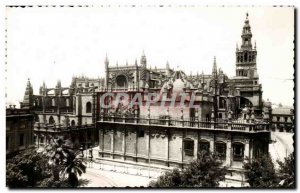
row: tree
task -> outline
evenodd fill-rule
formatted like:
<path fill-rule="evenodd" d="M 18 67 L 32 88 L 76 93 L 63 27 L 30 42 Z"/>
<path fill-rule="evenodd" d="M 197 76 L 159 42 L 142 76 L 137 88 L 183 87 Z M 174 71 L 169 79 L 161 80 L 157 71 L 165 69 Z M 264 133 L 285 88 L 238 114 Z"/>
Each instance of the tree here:
<path fill-rule="evenodd" d="M 248 162 L 244 162 L 243 169 L 244 167 L 245 172 L 244 172 L 246 180 L 249 184 L 251 187 L 258 188 L 267 188 L 276 187 L 278 182 L 277 177 L 275 170 L 274 165 L 270 156 L 266 155 L 256 159 L 250 160 Z"/>
<path fill-rule="evenodd" d="M 40 153 L 38 153 L 33 149 L 29 149 L 22 152 L 21 152 L 12 158 L 11 159 L 7 159 L 6 170 L 6 183 L 9 188 L 17 188 L 32 187 L 36 186 L 39 182 L 51 176 L 51 173 L 49 172 L 48 163 L 47 165 L 48 160 L 45 156 Z"/>
<path fill-rule="evenodd" d="M 278 161 L 279 167 L 278 176 L 280 180 L 279 185 L 279 187 L 290 188 L 295 188 L 295 162 L 294 155 L 293 153 L 288 156 L 288 157 L 284 159 L 284 162 Z"/>
<path fill-rule="evenodd" d="M 187 167 L 182 170 L 176 168 L 171 171 L 167 172 L 159 177 L 157 181 L 151 181 L 149 186 L 154 187 L 219 187 L 219 182 L 225 180 L 225 176 L 227 172 L 227 168 L 222 166 L 222 162 L 217 155 L 209 153 L 198 153 L 198 158 L 190 162 Z"/>
<path fill-rule="evenodd" d="M 83 163 L 83 160 L 79 158 L 79 151 L 73 151 L 70 147 L 71 145 L 69 140 L 65 140 L 62 138 L 58 138 L 54 139 L 53 137 L 52 142 L 49 146 L 46 147 L 46 154 L 48 155 L 49 159 L 49 165 L 51 166 L 53 174 L 53 181 L 65 181 L 67 176 L 67 183 L 72 187 L 77 187 L 78 185 L 79 180 L 78 179 L 78 175 L 81 176 L 83 172 L 84 174 L 86 171 L 86 167 Z"/>

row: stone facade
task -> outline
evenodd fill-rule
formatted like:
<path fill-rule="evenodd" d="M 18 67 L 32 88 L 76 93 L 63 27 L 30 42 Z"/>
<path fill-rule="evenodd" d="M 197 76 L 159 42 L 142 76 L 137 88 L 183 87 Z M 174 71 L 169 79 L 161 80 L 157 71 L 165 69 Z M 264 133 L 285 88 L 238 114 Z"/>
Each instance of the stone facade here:
<path fill-rule="evenodd" d="M 34 120 L 34 116 L 33 112 L 28 109 L 17 109 L 11 106 L 12 107 L 7 108 L 6 111 L 6 155 L 9 156 L 19 151 L 21 151 L 34 146 L 33 131 Z"/>

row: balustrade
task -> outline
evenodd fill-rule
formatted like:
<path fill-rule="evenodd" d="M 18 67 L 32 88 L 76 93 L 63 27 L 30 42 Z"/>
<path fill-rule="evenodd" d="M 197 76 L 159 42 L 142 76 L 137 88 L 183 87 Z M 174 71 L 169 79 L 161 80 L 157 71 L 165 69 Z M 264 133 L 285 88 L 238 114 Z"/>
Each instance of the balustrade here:
<path fill-rule="evenodd" d="M 131 123 L 135 123 L 152 125 L 171 126 L 185 127 L 198 128 L 219 129 L 241 131 L 251 132 L 262 131 L 269 131 L 268 123 L 255 123 L 235 120 L 231 121 L 222 119 L 214 121 L 206 120 L 197 120 L 176 118 L 153 116 L 128 117 L 124 116 L 100 116 L 100 122 L 110 122 Z"/>

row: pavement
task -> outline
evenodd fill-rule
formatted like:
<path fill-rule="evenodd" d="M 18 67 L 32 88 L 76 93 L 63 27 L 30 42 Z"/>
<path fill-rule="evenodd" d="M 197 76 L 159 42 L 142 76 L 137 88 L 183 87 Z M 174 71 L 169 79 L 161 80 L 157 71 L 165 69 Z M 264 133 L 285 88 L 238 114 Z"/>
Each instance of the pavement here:
<path fill-rule="evenodd" d="M 131 171 L 134 169 L 130 169 L 123 167 L 118 167 L 110 165 L 101 165 L 94 163 L 92 165 L 92 168 L 89 164 L 86 173 L 82 174 L 82 176 L 78 179 L 84 179 L 88 180 L 88 183 L 81 187 L 147 187 L 150 181 L 155 179 L 155 178 L 143 175 L 141 171 Z M 127 173 L 124 173 L 128 171 L 126 170 L 132 170 Z"/>

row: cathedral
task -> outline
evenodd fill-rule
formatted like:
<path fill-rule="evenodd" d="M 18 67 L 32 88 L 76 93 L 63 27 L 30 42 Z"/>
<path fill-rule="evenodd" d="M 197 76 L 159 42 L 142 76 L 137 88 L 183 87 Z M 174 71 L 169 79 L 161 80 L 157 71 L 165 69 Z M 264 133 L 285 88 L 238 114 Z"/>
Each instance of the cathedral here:
<path fill-rule="evenodd" d="M 34 136 L 35 143 L 39 148 L 49 143 L 53 136 L 66 136 L 73 142 L 74 148 L 84 147 L 89 148 L 93 147 L 98 150 L 96 160 L 131 164 L 143 166 L 168 168 L 183 167 L 191 160 L 196 158 L 198 153 L 204 151 L 214 152 L 223 160 L 224 164 L 233 170 L 241 170 L 243 161 L 247 158 L 254 158 L 268 153 L 268 147 L 270 139 L 270 125 L 271 103 L 262 101 L 262 86 L 259 82 L 259 77 L 256 62 L 257 54 L 256 43 L 252 44 L 252 33 L 247 13 L 241 35 L 242 43 L 236 49 L 236 75 L 230 79 L 218 66 L 216 57 L 212 61 L 212 74 L 205 74 L 187 75 L 184 71 L 171 69 L 167 62 L 164 69 L 148 68 L 146 54 L 142 53 L 141 59 L 133 64 L 111 65 L 107 56 L 104 62 L 105 78 L 93 79 L 82 76 L 73 78 L 70 87 L 63 87 L 59 80 L 54 88 L 48 88 L 44 82 L 40 88 L 39 95 L 34 95 L 30 81 L 28 79 L 24 100 L 21 104 L 21 108 L 28 108 L 35 111 Z M 142 97 L 140 105 L 129 106 L 122 102 L 104 109 L 106 104 L 114 104 L 119 93 L 125 93 L 128 97 L 127 101 L 132 102 L 137 94 Z M 149 98 L 154 94 L 158 97 L 150 105 L 146 105 Z M 189 107 L 191 99 L 198 107 Z M 109 93 L 104 101 L 100 100 Z"/>

